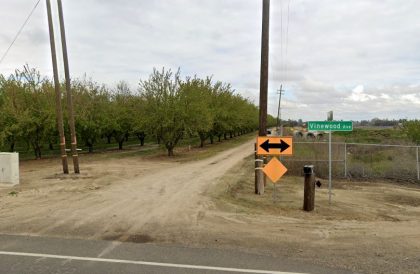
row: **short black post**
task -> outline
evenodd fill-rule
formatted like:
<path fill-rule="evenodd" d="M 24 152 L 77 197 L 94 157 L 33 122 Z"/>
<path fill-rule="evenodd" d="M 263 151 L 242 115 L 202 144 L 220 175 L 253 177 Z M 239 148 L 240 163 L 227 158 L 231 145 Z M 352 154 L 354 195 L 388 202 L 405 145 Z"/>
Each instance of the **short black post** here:
<path fill-rule="evenodd" d="M 305 165 L 304 168 L 304 197 L 303 210 L 308 211 L 313 211 L 314 209 L 315 195 L 315 179 L 314 166 L 312 165 Z"/>

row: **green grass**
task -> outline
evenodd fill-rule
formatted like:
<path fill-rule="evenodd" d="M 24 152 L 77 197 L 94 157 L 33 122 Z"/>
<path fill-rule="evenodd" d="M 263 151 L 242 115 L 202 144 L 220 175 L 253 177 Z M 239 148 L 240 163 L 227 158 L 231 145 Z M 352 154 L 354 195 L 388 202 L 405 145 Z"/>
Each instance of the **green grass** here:
<path fill-rule="evenodd" d="M 387 129 L 369 128 L 354 128 L 354 130 L 350 132 L 334 132 L 332 136 L 336 139 L 347 142 L 362 143 L 388 144 L 406 144 L 411 143 L 404 131 L 400 129 L 393 129 L 385 128 Z"/>
<path fill-rule="evenodd" d="M 218 185 L 211 190 L 210 194 L 218 207 L 223 210 L 237 213 L 256 214 L 262 213 L 287 216 L 289 213 L 294 212 L 293 214 L 301 214 L 302 199 L 299 192 L 296 192 L 296 187 L 298 187 L 303 183 L 303 179 L 299 177 L 289 176 L 284 176 L 276 185 L 275 195 L 273 199 L 274 185 L 267 179 L 264 195 L 256 195 L 254 192 L 254 157 L 253 155 L 246 158 L 224 175 Z"/>

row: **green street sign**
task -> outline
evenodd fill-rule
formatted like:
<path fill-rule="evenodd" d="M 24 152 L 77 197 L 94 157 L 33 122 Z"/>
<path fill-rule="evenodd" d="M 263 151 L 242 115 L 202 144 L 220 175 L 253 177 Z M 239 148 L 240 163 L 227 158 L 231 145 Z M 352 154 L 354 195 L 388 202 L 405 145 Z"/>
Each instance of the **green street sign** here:
<path fill-rule="evenodd" d="M 353 129 L 353 125 L 352 121 L 309 121 L 308 124 L 308 131 L 352 131 Z"/>

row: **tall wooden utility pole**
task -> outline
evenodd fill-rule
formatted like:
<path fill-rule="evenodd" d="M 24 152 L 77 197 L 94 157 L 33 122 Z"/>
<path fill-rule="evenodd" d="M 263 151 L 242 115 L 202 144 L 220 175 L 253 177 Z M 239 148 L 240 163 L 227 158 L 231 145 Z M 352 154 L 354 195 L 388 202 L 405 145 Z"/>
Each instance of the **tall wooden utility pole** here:
<path fill-rule="evenodd" d="M 73 160 L 74 168 L 74 173 L 80 173 L 78 156 L 77 147 L 77 138 L 76 134 L 74 116 L 72 96 L 71 87 L 68 59 L 66 40 L 64 22 L 62 5 L 62 1 L 58 0 L 58 7 L 60 27 L 63 58 L 65 74 L 66 89 L 67 97 L 67 103 L 69 118 L 69 124 L 71 135 L 71 151 Z"/>
<path fill-rule="evenodd" d="M 259 113 L 259 136 L 266 136 L 267 124 L 267 107 L 268 85 L 268 77 L 269 55 L 269 22 L 270 4 L 270 0 L 263 0 L 262 25 L 261 48 L 261 57 L 260 80 L 260 90 Z M 264 174 L 262 170 L 263 164 L 263 157 L 260 156 L 256 158 L 257 164 L 257 168 L 255 169 L 257 180 L 257 194 L 264 195 Z"/>
<path fill-rule="evenodd" d="M 48 19 L 50 42 L 51 52 L 52 56 L 53 74 L 54 84 L 55 88 L 56 104 L 56 113 L 57 127 L 59 132 L 60 138 L 60 149 L 63 169 L 63 173 L 67 174 L 69 173 L 68 168 L 68 163 L 66 151 L 65 138 L 63 124 L 63 118 L 61 102 L 61 95 L 59 79 L 58 74 L 56 54 L 54 35 L 53 25 L 52 21 L 51 8 L 50 0 L 46 0 L 47 8 Z"/>

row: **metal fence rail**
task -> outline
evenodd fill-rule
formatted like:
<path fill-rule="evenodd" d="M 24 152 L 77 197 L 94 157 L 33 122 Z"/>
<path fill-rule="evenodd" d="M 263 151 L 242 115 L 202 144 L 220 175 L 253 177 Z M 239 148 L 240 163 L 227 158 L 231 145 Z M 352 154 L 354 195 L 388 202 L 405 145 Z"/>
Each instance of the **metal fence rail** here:
<path fill-rule="evenodd" d="M 332 176 L 336 178 L 381 178 L 414 181 L 420 181 L 419 146 L 401 145 L 374 144 L 354 143 L 332 142 Z M 302 166 L 312 164 L 316 166 L 316 170 L 317 176 L 327 178 L 328 176 L 328 142 L 302 142 L 298 141 L 294 143 L 294 155 L 290 157 L 282 157 L 283 161 L 287 163 L 289 173 L 297 175 L 302 175 Z"/>

